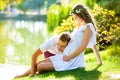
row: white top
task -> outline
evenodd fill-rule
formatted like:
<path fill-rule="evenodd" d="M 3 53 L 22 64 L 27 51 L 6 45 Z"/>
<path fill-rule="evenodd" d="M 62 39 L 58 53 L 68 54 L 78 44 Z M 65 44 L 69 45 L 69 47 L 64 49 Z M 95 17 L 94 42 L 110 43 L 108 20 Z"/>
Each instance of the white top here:
<path fill-rule="evenodd" d="M 88 44 L 87 47 L 91 47 L 95 45 L 96 43 L 96 33 L 94 27 L 92 23 L 89 23 L 85 25 L 80 27 L 81 28 L 78 28 L 71 33 L 71 38 L 72 42 L 71 40 L 68 45 L 65 49 L 63 53 L 64 54 L 57 54 L 54 56 L 50 57 L 51 60 L 56 71 L 61 71 L 73 69 L 81 67 L 85 67 L 84 55 L 84 51 L 79 54 L 79 55 L 67 62 L 63 61 L 63 56 L 65 55 L 69 55 L 73 52 L 81 45 L 82 39 L 84 35 L 84 31 L 86 30 L 86 27 L 89 27 L 87 26 L 88 24 L 90 28 L 92 32 L 92 35 Z"/>
<path fill-rule="evenodd" d="M 58 35 L 53 37 L 52 37 L 40 46 L 40 50 L 44 52 L 47 51 L 49 51 L 54 54 L 60 54 L 62 52 L 58 51 L 57 47 Z"/>

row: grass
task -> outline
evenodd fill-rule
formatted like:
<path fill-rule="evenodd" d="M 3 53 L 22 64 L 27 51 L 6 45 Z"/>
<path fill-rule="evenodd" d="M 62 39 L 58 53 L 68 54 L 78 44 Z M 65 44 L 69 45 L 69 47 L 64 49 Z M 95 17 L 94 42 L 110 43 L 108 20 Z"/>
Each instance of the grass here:
<path fill-rule="evenodd" d="M 85 56 L 86 64 L 86 68 L 81 68 L 68 71 L 54 72 L 50 72 L 44 73 L 40 75 L 40 74 L 33 77 L 27 77 L 16 79 L 14 80 L 120 80 L 120 58 L 119 58 L 120 56 L 114 57 L 116 56 L 109 56 L 106 54 L 108 50 L 104 50 L 106 51 L 101 51 L 100 53 L 103 63 L 103 65 L 99 66 L 98 67 L 97 62 L 94 54 L 92 53 L 86 54 Z M 119 77 L 115 75 L 118 75 L 119 73 Z"/>

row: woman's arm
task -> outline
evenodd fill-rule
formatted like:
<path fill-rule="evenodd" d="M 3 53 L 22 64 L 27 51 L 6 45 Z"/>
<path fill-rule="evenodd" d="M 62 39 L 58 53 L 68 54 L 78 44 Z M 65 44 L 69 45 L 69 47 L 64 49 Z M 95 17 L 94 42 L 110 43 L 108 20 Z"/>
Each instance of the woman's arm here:
<path fill-rule="evenodd" d="M 102 64 L 102 60 L 101 60 L 99 52 L 95 44 L 92 48 L 93 51 L 98 61 L 98 64 L 101 65 Z"/>
<path fill-rule="evenodd" d="M 68 61 L 73 58 L 75 57 L 85 50 L 90 39 L 92 35 L 92 32 L 89 26 L 89 24 L 84 32 L 84 34 L 81 45 L 79 46 L 77 50 L 76 50 L 71 54 L 68 56 L 64 56 L 63 59 L 64 61 Z"/>
<path fill-rule="evenodd" d="M 37 62 L 37 58 L 38 58 L 41 53 L 42 55 L 42 51 L 39 49 L 37 49 L 37 50 L 32 56 L 31 69 L 31 73 L 33 76 L 36 72 L 36 70 L 37 68 L 36 69 L 37 65 L 36 67 Z"/>

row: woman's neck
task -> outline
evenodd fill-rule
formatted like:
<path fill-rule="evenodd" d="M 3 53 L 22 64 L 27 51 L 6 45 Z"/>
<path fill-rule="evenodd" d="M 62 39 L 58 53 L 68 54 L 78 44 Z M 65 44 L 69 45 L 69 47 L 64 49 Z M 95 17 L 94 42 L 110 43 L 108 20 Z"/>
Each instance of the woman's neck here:
<path fill-rule="evenodd" d="M 84 24 L 88 24 L 87 23 L 83 21 L 83 22 L 80 23 L 80 25 L 78 25 L 78 29 L 80 26 L 86 25 Z"/>

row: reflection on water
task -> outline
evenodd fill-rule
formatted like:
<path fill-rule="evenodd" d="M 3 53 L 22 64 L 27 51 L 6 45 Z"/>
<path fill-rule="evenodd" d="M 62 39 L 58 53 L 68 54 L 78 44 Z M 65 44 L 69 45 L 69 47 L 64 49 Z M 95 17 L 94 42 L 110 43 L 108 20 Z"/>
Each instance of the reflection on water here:
<path fill-rule="evenodd" d="M 4 63 L 17 64 L 30 64 L 31 56 L 35 50 L 39 47 L 42 42 L 47 39 L 47 30 L 46 23 L 45 23 L 41 21 L 34 21 L 36 22 L 30 21 L 19 21 L 7 20 L 5 21 L 0 21 L 0 63 Z"/>

